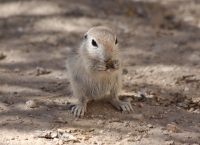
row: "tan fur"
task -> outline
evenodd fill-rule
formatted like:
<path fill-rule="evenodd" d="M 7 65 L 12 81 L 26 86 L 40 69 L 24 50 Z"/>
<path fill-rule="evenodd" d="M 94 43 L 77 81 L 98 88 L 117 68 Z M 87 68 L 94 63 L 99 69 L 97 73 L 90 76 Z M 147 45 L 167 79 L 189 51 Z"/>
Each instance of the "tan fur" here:
<path fill-rule="evenodd" d="M 120 63 L 118 53 L 118 44 L 115 44 L 116 40 L 116 36 L 111 29 L 103 26 L 93 27 L 85 34 L 85 38 L 78 49 L 71 54 L 68 58 L 67 62 L 67 66 L 70 76 L 70 82 L 72 87 L 73 93 L 73 97 L 77 97 L 78 101 L 71 109 L 72 113 L 77 117 L 83 116 L 86 110 L 87 102 L 90 100 L 96 100 L 107 97 L 106 98 L 111 104 L 119 110 L 127 111 L 131 111 L 132 109 L 130 102 L 123 102 L 119 100 L 118 95 L 121 88 L 121 78 Z M 107 61 L 112 62 L 112 67 L 107 69 L 106 65 Z M 91 45 L 94 40 L 98 46 Z"/>

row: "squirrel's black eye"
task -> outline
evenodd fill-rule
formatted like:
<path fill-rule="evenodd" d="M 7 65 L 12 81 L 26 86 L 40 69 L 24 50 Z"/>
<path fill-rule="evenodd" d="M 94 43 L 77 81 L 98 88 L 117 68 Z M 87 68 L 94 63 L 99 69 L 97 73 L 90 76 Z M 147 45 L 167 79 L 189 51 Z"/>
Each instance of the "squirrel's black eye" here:
<path fill-rule="evenodd" d="M 95 40 L 92 39 L 92 45 L 96 47 L 98 46 Z"/>
<path fill-rule="evenodd" d="M 116 38 L 115 44 L 119 43 L 118 42 L 118 40 Z"/>
<path fill-rule="evenodd" d="M 84 38 L 87 39 L 87 34 L 86 35 L 85 33 Z"/>

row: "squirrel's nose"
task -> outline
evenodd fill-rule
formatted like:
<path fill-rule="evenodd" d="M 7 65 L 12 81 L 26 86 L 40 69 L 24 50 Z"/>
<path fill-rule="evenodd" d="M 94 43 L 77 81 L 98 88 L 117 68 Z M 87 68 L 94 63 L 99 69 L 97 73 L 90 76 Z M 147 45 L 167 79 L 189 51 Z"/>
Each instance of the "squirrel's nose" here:
<path fill-rule="evenodd" d="M 112 58 L 111 56 L 105 55 L 104 60 L 106 62 L 110 61 Z"/>
<path fill-rule="evenodd" d="M 112 60 L 110 59 L 112 58 L 108 58 L 103 61 L 106 62 L 106 63 Z"/>

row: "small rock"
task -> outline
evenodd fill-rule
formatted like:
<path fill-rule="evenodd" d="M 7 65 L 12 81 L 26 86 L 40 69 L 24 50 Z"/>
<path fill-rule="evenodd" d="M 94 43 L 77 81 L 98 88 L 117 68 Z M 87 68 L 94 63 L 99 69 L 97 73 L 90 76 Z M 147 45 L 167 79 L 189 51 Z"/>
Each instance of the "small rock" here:
<path fill-rule="evenodd" d="M 17 29 L 20 33 L 21 31 L 22 33 L 23 29 L 22 27 L 18 27 Z"/>
<path fill-rule="evenodd" d="M 198 113 L 199 114 L 200 113 L 200 109 L 196 109 L 195 111 L 194 109 L 194 113 Z"/>
<path fill-rule="evenodd" d="M 128 136 L 136 136 L 136 133 L 135 132 L 131 132 L 126 135 Z"/>
<path fill-rule="evenodd" d="M 177 106 L 185 108 L 189 107 L 188 106 L 188 105 L 184 103 L 177 103 Z"/>
<path fill-rule="evenodd" d="M 125 121 L 127 122 L 125 122 L 122 124 L 124 127 L 128 127 L 129 126 L 129 122 Z"/>
<path fill-rule="evenodd" d="M 175 145 L 174 141 L 170 140 L 172 141 L 165 141 L 165 145 Z"/>
<path fill-rule="evenodd" d="M 103 118 L 103 115 L 99 115 L 100 118 Z"/>
<path fill-rule="evenodd" d="M 123 139 L 122 143 L 123 141 L 123 144 L 126 144 L 128 142 L 134 142 L 135 140 L 136 139 L 130 137 L 128 138 Z"/>
<path fill-rule="evenodd" d="M 168 131 L 164 130 L 162 133 L 165 135 L 168 135 Z"/>
<path fill-rule="evenodd" d="M 35 133 L 35 137 L 44 138 L 51 138 L 51 132 L 53 131 L 36 131 Z"/>
<path fill-rule="evenodd" d="M 194 19 L 194 17 L 192 16 L 187 16 L 183 18 L 183 21 L 186 22 L 193 21 Z"/>
<path fill-rule="evenodd" d="M 20 71 L 20 69 L 19 68 L 15 68 L 14 71 L 15 73 L 19 73 Z"/>
<path fill-rule="evenodd" d="M 141 17 L 143 17 L 145 14 L 143 9 L 141 8 L 143 7 L 136 7 L 136 14 Z"/>
<path fill-rule="evenodd" d="M 82 138 L 85 140 L 89 140 L 90 136 L 88 135 L 86 135 Z"/>
<path fill-rule="evenodd" d="M 148 123 L 147 127 L 152 128 L 153 128 L 153 125 L 149 124 Z"/>
<path fill-rule="evenodd" d="M 138 106 L 142 108 L 144 107 L 144 106 L 141 102 Z"/>
<path fill-rule="evenodd" d="M 26 105 L 31 108 L 35 108 L 37 105 L 35 101 L 34 100 L 30 100 L 26 102 Z"/>
<path fill-rule="evenodd" d="M 42 114 L 42 116 L 49 117 L 49 118 L 53 118 L 53 116 L 48 114 Z"/>
<path fill-rule="evenodd" d="M 198 104 L 200 102 L 200 98 L 192 98 L 192 103 Z"/>
<path fill-rule="evenodd" d="M 0 56 L 0 60 L 4 59 L 6 56 L 7 55 L 4 55 L 1 51 Z M 0 33 L 0 35 L 1 35 L 1 34 Z"/>
<path fill-rule="evenodd" d="M 58 145 L 63 145 L 63 141 L 61 140 L 59 140 L 58 143 Z"/>
<path fill-rule="evenodd" d="M 112 122 L 120 122 L 122 121 L 118 118 L 112 118 Z"/>
<path fill-rule="evenodd" d="M 95 131 L 95 128 L 86 128 L 85 131 L 87 132 L 91 132 Z M 75 131 L 76 131 L 76 130 L 75 129 Z"/>
<path fill-rule="evenodd" d="M 51 106 L 55 104 L 54 103 L 53 101 L 48 99 L 49 100 L 47 100 L 43 103 L 47 106 Z"/>
<path fill-rule="evenodd" d="M 58 133 L 54 131 L 52 133 L 51 131 L 50 137 L 53 138 L 57 138 L 58 137 Z"/>
<path fill-rule="evenodd" d="M 66 128 L 65 131 L 67 133 L 74 133 L 78 131 L 78 129 L 76 128 Z M 84 130 L 84 131 L 88 131 L 89 132 L 88 130 Z"/>
<path fill-rule="evenodd" d="M 104 130 L 100 130 L 99 133 L 102 134 L 104 133 Z"/>
<path fill-rule="evenodd" d="M 55 138 L 52 140 L 58 142 L 60 140 L 57 138 Z"/>
<path fill-rule="evenodd" d="M 135 141 L 140 141 L 142 138 L 142 136 L 138 135 L 140 136 L 136 136 L 135 139 L 134 137 Z"/>
<path fill-rule="evenodd" d="M 78 138 L 68 133 L 64 133 L 63 135 L 62 133 L 61 139 L 65 141 L 78 141 Z"/>
<path fill-rule="evenodd" d="M 196 106 L 198 104 L 191 104 L 193 103 L 189 104 L 189 107 L 192 108 Z"/>
<path fill-rule="evenodd" d="M 168 123 L 166 127 L 168 131 L 175 132 L 175 133 L 179 132 L 178 128 L 174 125 L 170 124 L 169 125 Z"/>
<path fill-rule="evenodd" d="M 0 125 L 6 125 L 8 123 L 7 120 L 1 120 L 0 123 Z"/>
<path fill-rule="evenodd" d="M 60 117 L 54 122 L 62 123 L 66 123 L 68 122 L 61 117 Z"/>
<path fill-rule="evenodd" d="M 51 71 L 46 70 L 46 69 L 41 67 L 37 67 L 36 70 L 37 70 L 36 75 L 37 76 L 51 73 Z"/>
<path fill-rule="evenodd" d="M 189 112 L 193 112 L 194 110 L 194 108 L 191 108 L 187 111 Z"/>
<path fill-rule="evenodd" d="M 124 75 L 128 73 L 128 70 L 124 68 L 122 71 L 123 76 Z"/>
<path fill-rule="evenodd" d="M 189 89 L 190 88 L 186 87 L 185 86 L 184 91 L 188 91 Z"/>
<path fill-rule="evenodd" d="M 141 120 L 143 119 L 143 115 L 141 114 L 136 114 L 135 115 L 134 114 L 132 118 L 134 119 Z"/>
<path fill-rule="evenodd" d="M 148 134 L 147 133 L 143 134 L 142 138 L 143 137 L 144 138 L 148 138 Z"/>
<path fill-rule="evenodd" d="M 57 131 L 57 132 L 61 135 L 66 132 L 66 130 L 58 128 Z"/>
<path fill-rule="evenodd" d="M 174 29 L 175 28 L 176 28 L 180 26 L 182 22 L 182 19 L 180 18 L 176 18 L 176 17 L 172 19 L 171 23 Z"/>
<path fill-rule="evenodd" d="M 105 122 L 103 120 L 99 120 L 97 123 L 99 125 L 101 125 Z"/>

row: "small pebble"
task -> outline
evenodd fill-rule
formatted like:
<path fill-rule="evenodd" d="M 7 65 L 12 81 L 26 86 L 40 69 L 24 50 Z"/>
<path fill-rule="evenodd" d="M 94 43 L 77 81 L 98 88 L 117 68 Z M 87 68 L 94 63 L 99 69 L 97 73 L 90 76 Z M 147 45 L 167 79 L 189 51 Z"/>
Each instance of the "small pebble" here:
<path fill-rule="evenodd" d="M 168 135 L 168 131 L 164 130 L 162 133 L 165 135 Z"/>
<path fill-rule="evenodd" d="M 128 136 L 136 136 L 136 133 L 135 132 L 131 132 L 126 135 Z"/>
<path fill-rule="evenodd" d="M 146 138 L 148 138 L 148 134 L 146 133 L 141 137 Z"/>
<path fill-rule="evenodd" d="M 191 108 L 187 111 L 189 112 L 193 112 L 194 110 L 194 108 Z"/>
<path fill-rule="evenodd" d="M 100 125 L 101 125 L 105 122 L 102 120 L 98 120 L 97 124 Z"/>
<path fill-rule="evenodd" d="M 142 138 L 142 136 L 138 135 L 140 136 L 136 136 L 135 139 L 134 137 L 135 141 L 140 141 Z"/>
<path fill-rule="evenodd" d="M 57 138 L 55 138 L 52 140 L 58 142 L 60 140 Z"/>
<path fill-rule="evenodd" d="M 54 131 L 55 132 L 51 132 L 50 136 L 52 137 L 50 138 L 57 138 L 58 137 L 58 133 Z"/>
<path fill-rule="evenodd" d="M 6 125 L 8 122 L 5 120 L 1 120 L 0 123 L 0 125 Z"/>
<path fill-rule="evenodd" d="M 194 113 L 198 113 L 199 114 L 200 113 L 200 109 L 196 109 L 195 111 L 194 109 Z"/>
<path fill-rule="evenodd" d="M 7 56 L 5 55 L 4 55 L 1 51 L 0 54 L 0 60 L 5 58 Z M 1 38 L 1 34 L 0 32 L 0 36 Z"/>
<path fill-rule="evenodd" d="M 62 133 L 61 139 L 68 141 L 77 141 L 79 139 L 73 135 L 72 135 L 68 133 L 64 133 L 63 135 Z"/>
<path fill-rule="evenodd" d="M 88 135 L 86 135 L 82 138 L 85 140 L 89 140 L 90 136 Z"/>
<path fill-rule="evenodd" d="M 177 127 L 176 126 L 171 124 L 167 124 L 166 128 L 167 128 L 168 131 L 175 132 L 177 133 L 179 131 Z"/>
<path fill-rule="evenodd" d="M 165 145 L 175 145 L 174 141 L 170 140 L 172 141 L 165 141 Z"/>
<path fill-rule="evenodd" d="M 136 114 L 135 115 L 134 114 L 132 118 L 134 119 L 141 120 L 143 119 L 143 115 L 141 114 Z"/>
<path fill-rule="evenodd" d="M 56 122 L 61 123 L 66 123 L 68 122 L 61 117 L 59 117 L 56 121 Z"/>
<path fill-rule="evenodd" d="M 148 123 L 147 127 L 152 128 L 153 128 L 153 125 L 149 124 Z"/>
<path fill-rule="evenodd" d="M 122 71 L 123 76 L 124 75 L 128 73 L 128 70 L 124 68 Z"/>
<path fill-rule="evenodd" d="M 127 122 L 125 122 L 122 124 L 124 127 L 128 127 L 129 126 L 129 122 L 125 121 Z"/>
<path fill-rule="evenodd" d="M 120 122 L 122 121 L 118 118 L 112 118 L 112 122 Z"/>
<path fill-rule="evenodd" d="M 44 104 L 47 106 L 51 106 L 55 104 L 54 103 L 53 101 L 48 99 L 49 100 L 46 100 Z"/>
<path fill-rule="evenodd" d="M 14 71 L 16 73 L 20 72 L 20 69 L 19 68 L 15 68 Z"/>
<path fill-rule="evenodd" d="M 59 140 L 58 143 L 58 145 L 63 145 L 63 141 L 61 140 Z"/>
<path fill-rule="evenodd" d="M 35 108 L 37 105 L 35 101 L 34 100 L 30 100 L 26 102 L 26 105 L 31 108 Z"/>
<path fill-rule="evenodd" d="M 122 143 L 123 141 L 123 144 L 127 144 L 127 142 L 134 142 L 136 140 L 134 138 L 131 137 L 123 139 Z M 120 145 L 121 145 L 121 144 L 120 143 Z"/>

